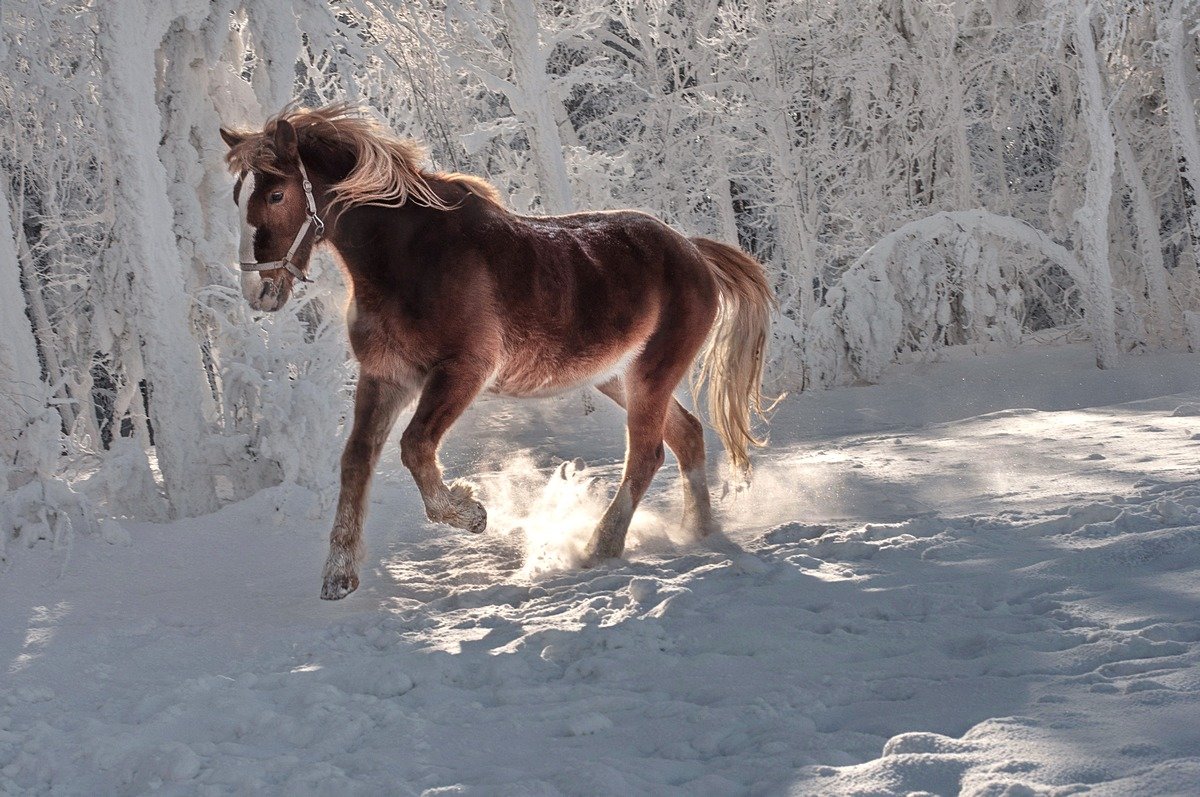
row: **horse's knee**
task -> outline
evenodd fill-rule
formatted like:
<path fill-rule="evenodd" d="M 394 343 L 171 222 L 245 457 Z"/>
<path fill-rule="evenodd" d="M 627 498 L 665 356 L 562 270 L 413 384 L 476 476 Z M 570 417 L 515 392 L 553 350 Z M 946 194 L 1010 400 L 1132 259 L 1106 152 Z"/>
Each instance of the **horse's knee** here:
<path fill-rule="evenodd" d="M 629 468 L 632 473 L 651 476 L 661 468 L 665 461 L 665 451 L 664 442 L 660 441 L 640 452 L 634 452 L 630 461 Z"/>
<path fill-rule="evenodd" d="M 703 437 L 703 427 L 699 419 L 690 412 L 677 404 L 676 407 L 676 417 L 679 418 L 686 429 L 686 433 L 695 436 Z"/>
<path fill-rule="evenodd" d="M 659 441 L 656 445 L 639 452 L 632 452 L 626 470 L 626 477 L 630 482 L 636 502 L 648 489 L 653 478 L 665 461 L 665 451 L 663 442 Z"/>
<path fill-rule="evenodd" d="M 380 451 L 380 447 L 369 439 L 358 439 L 351 437 L 347 442 L 343 451 L 340 464 L 343 472 L 369 463 L 373 463 Z"/>
<path fill-rule="evenodd" d="M 677 458 L 682 469 L 688 470 L 704 462 L 705 451 L 702 425 L 696 417 L 682 408 L 677 406 L 668 421 L 668 441 Z"/>

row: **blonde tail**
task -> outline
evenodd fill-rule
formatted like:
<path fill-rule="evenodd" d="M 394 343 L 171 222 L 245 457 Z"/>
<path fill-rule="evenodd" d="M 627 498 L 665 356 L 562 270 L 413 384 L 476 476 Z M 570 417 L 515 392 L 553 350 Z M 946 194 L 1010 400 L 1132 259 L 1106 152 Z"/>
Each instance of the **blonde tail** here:
<path fill-rule="evenodd" d="M 718 285 L 720 302 L 717 318 L 700 358 L 700 366 L 693 379 L 692 388 L 694 397 L 703 383 L 707 383 L 710 421 L 722 442 L 735 469 L 745 474 L 750 470 L 749 445 L 764 446 L 766 442 L 755 437 L 752 428 L 751 410 L 762 419 L 770 409 L 760 391 L 771 312 L 776 304 L 762 265 L 738 248 L 698 236 L 691 239 L 709 265 Z"/>

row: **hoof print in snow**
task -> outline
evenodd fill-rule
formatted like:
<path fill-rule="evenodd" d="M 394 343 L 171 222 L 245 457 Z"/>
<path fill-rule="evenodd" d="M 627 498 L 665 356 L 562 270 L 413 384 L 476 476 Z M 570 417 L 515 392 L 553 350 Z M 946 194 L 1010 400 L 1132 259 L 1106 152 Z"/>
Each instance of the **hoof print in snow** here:
<path fill-rule="evenodd" d="M 414 689 L 414 680 L 394 662 L 369 661 L 349 668 L 330 677 L 327 681 L 341 691 L 348 694 L 367 695 L 383 699 L 395 698 L 403 695 Z"/>
<path fill-rule="evenodd" d="M 129 532 L 119 523 L 115 520 L 111 519 L 106 519 L 100 523 L 101 538 L 108 544 L 122 546 L 128 546 L 132 544 L 132 538 Z"/>
<path fill-rule="evenodd" d="M 628 588 L 631 599 L 638 603 L 645 603 L 652 599 L 657 594 L 659 587 L 659 582 L 655 579 L 643 577 L 636 577 L 630 580 Z"/>
<path fill-rule="evenodd" d="M 567 735 L 576 737 L 595 734 L 613 727 L 612 721 L 600 714 L 592 712 L 570 719 L 567 724 Z"/>

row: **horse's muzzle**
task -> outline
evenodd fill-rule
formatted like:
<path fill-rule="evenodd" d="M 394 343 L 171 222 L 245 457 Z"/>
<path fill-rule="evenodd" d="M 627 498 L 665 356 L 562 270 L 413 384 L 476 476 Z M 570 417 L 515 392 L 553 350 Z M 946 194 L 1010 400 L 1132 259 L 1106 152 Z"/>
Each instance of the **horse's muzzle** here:
<path fill-rule="evenodd" d="M 252 309 L 256 311 L 273 312 L 283 307 L 290 296 L 290 287 L 289 282 L 283 275 L 273 278 L 263 277 L 256 273 L 248 272 L 242 275 L 242 292 Z"/>

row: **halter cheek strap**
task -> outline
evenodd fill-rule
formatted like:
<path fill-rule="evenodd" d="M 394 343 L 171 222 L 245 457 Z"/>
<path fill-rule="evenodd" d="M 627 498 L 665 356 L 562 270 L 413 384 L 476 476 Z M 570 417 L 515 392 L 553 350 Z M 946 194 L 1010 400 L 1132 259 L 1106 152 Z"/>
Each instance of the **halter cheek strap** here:
<path fill-rule="evenodd" d="M 301 175 L 306 204 L 306 218 L 299 230 L 291 246 L 282 260 L 263 262 L 240 262 L 240 267 L 243 272 L 255 272 L 282 268 L 302 282 L 310 282 L 303 272 L 291 261 L 310 229 L 315 227 L 314 243 L 320 240 L 325 230 L 324 222 L 318 214 L 312 186 L 302 161 L 297 160 Z"/>

